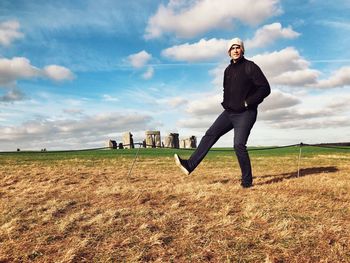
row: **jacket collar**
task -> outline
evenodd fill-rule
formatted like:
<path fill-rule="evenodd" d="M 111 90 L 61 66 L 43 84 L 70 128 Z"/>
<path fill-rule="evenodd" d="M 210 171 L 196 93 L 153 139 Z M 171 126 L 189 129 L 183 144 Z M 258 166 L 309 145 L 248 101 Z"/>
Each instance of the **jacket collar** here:
<path fill-rule="evenodd" d="M 232 58 L 230 61 L 231 66 L 232 65 L 236 65 L 241 64 L 245 59 L 243 55 L 239 60 L 234 63 Z"/>

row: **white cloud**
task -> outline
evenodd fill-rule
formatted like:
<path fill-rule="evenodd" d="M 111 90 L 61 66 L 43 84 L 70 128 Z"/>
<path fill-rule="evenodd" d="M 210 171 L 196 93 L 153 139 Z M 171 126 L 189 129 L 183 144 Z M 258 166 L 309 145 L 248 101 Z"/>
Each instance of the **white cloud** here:
<path fill-rule="evenodd" d="M 11 45 L 11 43 L 17 39 L 23 38 L 24 34 L 19 31 L 20 27 L 20 25 L 18 21 L 14 20 L 9 20 L 11 21 L 7 21 L 0 23 L 0 45 L 7 46 Z"/>
<path fill-rule="evenodd" d="M 196 98 L 196 99 L 189 102 L 187 108 L 186 107 L 186 112 L 192 115 L 198 116 L 213 115 L 220 113 L 221 110 L 222 112 L 222 107 L 220 103 L 222 102 L 222 94 L 212 93 L 206 93 L 208 94 L 203 94 L 195 96 L 191 96 Z"/>
<path fill-rule="evenodd" d="M 144 50 L 139 52 L 128 56 L 128 60 L 131 65 L 135 68 L 141 68 L 147 65 L 148 62 L 152 59 L 152 55 L 151 55 Z M 147 80 L 152 78 L 154 74 L 154 68 L 150 66 L 149 65 L 147 69 L 141 76 L 142 78 L 146 80 Z"/>
<path fill-rule="evenodd" d="M 266 25 L 261 28 L 258 29 L 252 39 L 245 40 L 244 43 L 247 49 L 248 48 L 263 47 L 273 42 L 277 39 L 282 38 L 292 39 L 297 37 L 301 34 L 299 33 L 294 31 L 291 26 L 285 28 L 284 29 L 280 23 L 275 23 L 267 25 Z"/>
<path fill-rule="evenodd" d="M 337 70 L 327 79 L 323 79 L 318 82 L 314 87 L 321 88 L 331 88 L 349 86 L 350 84 L 350 68 L 348 65 L 347 67 L 343 67 Z"/>
<path fill-rule="evenodd" d="M 299 70 L 308 68 L 310 64 L 308 61 L 301 57 L 298 51 L 293 47 L 288 47 L 279 51 L 275 51 L 270 53 L 265 53 L 254 56 L 250 58 L 252 60 L 260 66 L 264 72 L 269 78 L 277 76 L 285 72 Z"/>
<path fill-rule="evenodd" d="M 40 69 L 37 68 L 31 65 L 29 60 L 23 57 L 15 57 L 12 59 L 0 58 L 0 85 L 13 85 L 17 79 L 23 79 L 34 78 L 40 76 Z"/>
<path fill-rule="evenodd" d="M 349 97 L 348 92 L 345 88 L 336 95 L 330 90 L 319 93 L 318 94 L 306 93 L 294 95 L 285 93 L 281 99 L 280 97 L 271 95 L 271 101 L 284 101 L 286 96 L 290 98 L 290 102 L 293 102 L 293 97 L 295 101 L 287 107 L 278 107 L 280 108 L 269 107 L 269 96 L 262 105 L 262 110 L 259 114 L 259 119 L 263 122 L 271 127 L 282 129 L 288 129 L 313 130 L 328 128 L 326 129 L 344 128 L 350 125 L 349 107 L 347 103 Z"/>
<path fill-rule="evenodd" d="M 74 76 L 72 72 L 68 69 L 64 67 L 56 65 L 49 65 L 44 68 L 42 72 L 43 72 L 44 75 L 51 79 L 55 81 L 59 81 L 70 80 L 74 79 Z"/>
<path fill-rule="evenodd" d="M 154 70 L 153 67 L 149 66 L 146 71 L 146 73 L 145 71 L 142 75 L 143 78 L 147 80 L 152 78 L 154 74 Z"/>
<path fill-rule="evenodd" d="M 30 79 L 38 77 L 46 77 L 56 81 L 61 80 L 65 80 L 74 78 L 72 72 L 68 69 L 64 67 L 53 65 L 48 66 L 43 69 L 40 69 L 32 65 L 28 59 L 23 57 L 15 57 L 11 59 L 0 58 L 0 86 L 15 86 L 17 80 L 22 79 Z"/>
<path fill-rule="evenodd" d="M 294 47 L 288 47 L 277 52 L 267 53 L 257 55 L 251 58 L 256 64 L 260 66 L 262 70 L 271 84 L 274 84 L 290 86 L 303 86 L 316 83 L 320 72 L 309 68 L 310 64 L 307 60 L 304 59 Z"/>
<path fill-rule="evenodd" d="M 303 69 L 301 70 L 289 71 L 281 73 L 281 74 L 271 79 L 271 82 L 275 84 L 285 85 L 290 86 L 306 86 L 310 84 L 313 84 L 317 82 L 317 79 L 320 73 L 319 71 L 310 69 Z"/>
<path fill-rule="evenodd" d="M 261 111 L 266 111 L 280 109 L 288 108 L 292 107 L 301 103 L 301 99 L 294 95 L 287 93 L 281 91 L 277 89 L 272 89 L 271 93 L 264 101 L 259 107 Z"/>
<path fill-rule="evenodd" d="M 270 83 L 279 85 L 315 88 L 331 88 L 344 87 L 350 85 L 350 67 L 345 66 L 335 70 L 329 78 L 319 79 L 321 72 L 310 68 L 310 63 L 302 57 L 294 47 L 288 47 L 284 49 L 270 53 L 259 54 L 251 58 L 250 59 L 260 66 Z"/>
<path fill-rule="evenodd" d="M 191 44 L 187 43 L 179 45 L 174 46 L 166 49 L 162 51 L 162 55 L 168 58 L 174 59 L 175 60 L 193 62 L 207 60 L 221 56 L 228 53 L 226 51 L 229 40 L 212 38 L 208 40 L 202 38 L 199 42 Z"/>
<path fill-rule="evenodd" d="M 187 5 L 182 1 L 172 1 L 165 7 L 162 3 L 159 7 L 156 14 L 149 19 L 145 34 L 146 39 L 156 38 L 160 37 L 163 33 L 174 33 L 178 36 L 183 37 L 191 37 L 217 28 L 234 27 L 234 21 L 237 20 L 245 24 L 255 25 L 274 15 L 278 15 L 282 12 L 278 0 L 262 0 L 258 1 L 252 0 L 219 0 L 213 1 L 199 0 L 197 1 L 190 1 Z"/>
<path fill-rule="evenodd" d="M 140 68 L 144 66 L 152 57 L 152 55 L 148 53 L 144 50 L 139 52 L 135 54 L 133 54 L 128 56 L 128 59 L 131 65 L 136 68 Z"/>

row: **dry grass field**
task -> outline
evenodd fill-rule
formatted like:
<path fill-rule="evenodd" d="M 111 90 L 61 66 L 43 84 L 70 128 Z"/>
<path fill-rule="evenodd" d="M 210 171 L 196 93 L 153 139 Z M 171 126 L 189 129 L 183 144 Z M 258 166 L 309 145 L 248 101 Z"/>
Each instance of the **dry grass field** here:
<path fill-rule="evenodd" d="M 240 174 L 236 160 L 231 153 L 208 156 L 191 176 L 183 176 L 174 164 L 172 152 L 164 155 L 144 155 L 140 149 L 140 155 L 130 176 L 128 174 L 134 155 L 116 154 L 108 157 L 84 158 L 71 154 L 64 158 L 22 157 L 4 154 L 0 156 L 0 262 L 266 262 L 350 262 L 350 151 L 344 152 L 331 151 L 306 155 L 301 160 L 301 175 L 297 177 L 298 154 L 251 154 L 254 173 L 254 187 L 244 190 L 240 186 Z M 51 155 L 46 152 L 40 156 Z"/>

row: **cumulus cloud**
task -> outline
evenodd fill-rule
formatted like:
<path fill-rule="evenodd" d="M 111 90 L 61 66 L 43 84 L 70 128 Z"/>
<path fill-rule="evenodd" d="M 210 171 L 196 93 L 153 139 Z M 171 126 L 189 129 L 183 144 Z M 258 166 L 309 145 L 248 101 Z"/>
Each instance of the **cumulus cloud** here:
<path fill-rule="evenodd" d="M 202 39 L 198 42 L 193 44 L 187 43 L 179 45 L 174 46 L 163 50 L 162 55 L 173 60 L 193 62 L 209 60 L 217 57 L 221 56 L 226 53 L 227 46 L 230 40 L 212 38 L 208 40 Z"/>
<path fill-rule="evenodd" d="M 332 73 L 332 75 L 327 79 L 323 79 L 318 82 L 314 87 L 321 88 L 331 88 L 349 86 L 350 84 L 350 67 L 346 66 L 348 67 L 343 67 L 339 69 Z"/>
<path fill-rule="evenodd" d="M 305 93 L 299 94 L 297 96 L 282 92 L 282 98 L 279 91 L 275 96 L 271 94 L 262 105 L 259 115 L 259 120 L 263 122 L 271 127 L 281 129 L 310 129 L 329 128 L 331 129 L 336 127 L 343 128 L 350 125 L 349 107 L 347 103 L 349 96 L 340 94 L 334 96 L 332 92 L 331 91 L 313 95 Z M 289 106 L 276 108 L 269 105 L 269 102 L 275 101 L 280 104 L 287 99 Z M 347 92 L 343 90 L 343 94 L 347 94 Z M 318 100 L 317 104 L 313 103 Z"/>
<path fill-rule="evenodd" d="M 250 59 L 260 66 L 271 84 L 312 88 L 333 88 L 349 86 L 350 84 L 350 67 L 346 66 L 338 69 L 333 72 L 329 78 L 320 79 L 321 73 L 320 71 L 310 68 L 310 62 L 303 58 L 294 47 L 288 47 L 284 49 L 270 53 L 259 54 L 251 58 Z"/>
<path fill-rule="evenodd" d="M 20 27 L 20 25 L 18 21 L 14 20 L 9 20 L 11 21 L 7 21 L 0 23 L 0 45 L 7 46 L 11 45 L 13 41 L 14 41 L 17 39 L 23 38 L 24 34 L 19 31 Z"/>
<path fill-rule="evenodd" d="M 51 65 L 44 67 L 44 69 L 42 71 L 43 74 L 50 79 L 57 81 L 70 80 L 74 79 L 74 76 L 72 72 L 68 69 L 64 67 L 56 65 Z"/>
<path fill-rule="evenodd" d="M 304 86 L 317 83 L 317 80 L 320 74 L 318 70 L 310 69 L 310 63 L 300 55 L 298 51 L 293 47 L 287 47 L 287 48 L 269 53 L 259 54 L 249 59 L 253 60 L 257 65 L 259 65 L 268 79 L 271 84 L 274 84 L 290 86 Z"/>
<path fill-rule="evenodd" d="M 15 57 L 11 59 L 1 58 L 0 59 L 0 85 L 5 85 L 5 86 L 14 84 L 17 79 L 25 79 L 34 78 L 40 76 L 41 72 L 40 69 L 37 68 L 31 65 L 29 60 L 23 57 Z"/>
<path fill-rule="evenodd" d="M 25 99 L 25 94 L 21 91 L 15 88 L 6 93 L 5 95 L 1 96 L 0 97 L 0 103 L 2 102 L 7 103 L 16 101 L 20 101 L 24 99 Z"/>
<path fill-rule="evenodd" d="M 40 77 L 46 77 L 53 80 L 57 81 L 66 80 L 72 79 L 74 75 L 70 70 L 64 67 L 53 65 L 48 66 L 43 69 L 40 69 L 32 65 L 28 59 L 23 57 L 15 57 L 11 59 L 0 58 L 0 86 L 15 86 L 17 80 L 22 79 L 30 79 Z"/>
<path fill-rule="evenodd" d="M 293 30 L 291 26 L 285 28 L 284 29 L 280 23 L 274 23 L 272 24 L 266 25 L 261 28 L 258 29 L 255 34 L 253 38 L 245 40 L 245 46 L 248 48 L 263 47 L 273 42 L 277 39 L 281 38 L 292 39 L 297 37 L 301 34 Z"/>
<path fill-rule="evenodd" d="M 128 56 L 128 59 L 131 65 L 136 68 L 140 68 L 147 64 L 148 62 L 152 57 L 152 55 L 148 53 L 144 50 L 139 52 L 135 54 L 133 54 Z"/>
<path fill-rule="evenodd" d="M 264 101 L 259 107 L 261 111 L 268 111 L 280 109 L 288 108 L 292 107 L 301 103 L 301 99 L 294 95 L 287 93 L 281 91 L 273 88 L 271 93 Z"/>
<path fill-rule="evenodd" d="M 266 75 L 270 77 L 274 77 L 279 75 L 284 72 L 293 71 L 303 69 L 307 69 L 310 65 L 310 63 L 300 55 L 298 51 L 293 47 L 288 47 L 281 50 L 268 53 L 259 54 L 250 58 L 252 60 L 256 63 L 262 68 Z"/>
<path fill-rule="evenodd" d="M 250 0 L 221 0 L 211 1 L 199 0 L 197 1 L 190 1 L 186 4 L 182 1 L 170 1 L 167 6 L 160 5 L 155 15 L 150 18 L 147 25 L 145 35 L 146 39 L 158 38 L 165 33 L 174 33 L 178 36 L 183 37 L 192 37 L 205 32 L 218 28 L 226 28 L 234 26 L 234 21 L 238 21 L 250 25 L 255 25 L 274 15 L 278 15 L 282 12 L 278 0 L 262 0 L 258 1 Z"/>
<path fill-rule="evenodd" d="M 152 59 L 152 55 L 151 55 L 144 50 L 139 52 L 128 56 L 128 60 L 131 65 L 135 68 L 141 68 L 146 66 L 148 62 Z M 154 74 L 154 69 L 152 66 L 148 66 L 148 67 L 144 73 L 140 76 L 144 79 L 147 80 L 152 78 Z"/>

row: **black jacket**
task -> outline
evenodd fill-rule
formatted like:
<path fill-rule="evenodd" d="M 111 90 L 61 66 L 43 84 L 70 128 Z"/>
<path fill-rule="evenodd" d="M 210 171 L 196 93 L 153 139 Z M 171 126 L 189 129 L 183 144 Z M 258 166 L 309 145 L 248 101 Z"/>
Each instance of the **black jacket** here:
<path fill-rule="evenodd" d="M 242 57 L 235 63 L 231 60 L 230 65 L 224 70 L 223 95 L 223 102 L 221 103 L 224 109 L 237 113 L 245 111 L 247 108 L 252 109 L 257 109 L 258 105 L 270 94 L 270 86 L 266 78 L 260 68 L 253 62 Z M 245 102 L 249 105 L 245 108 Z"/>

